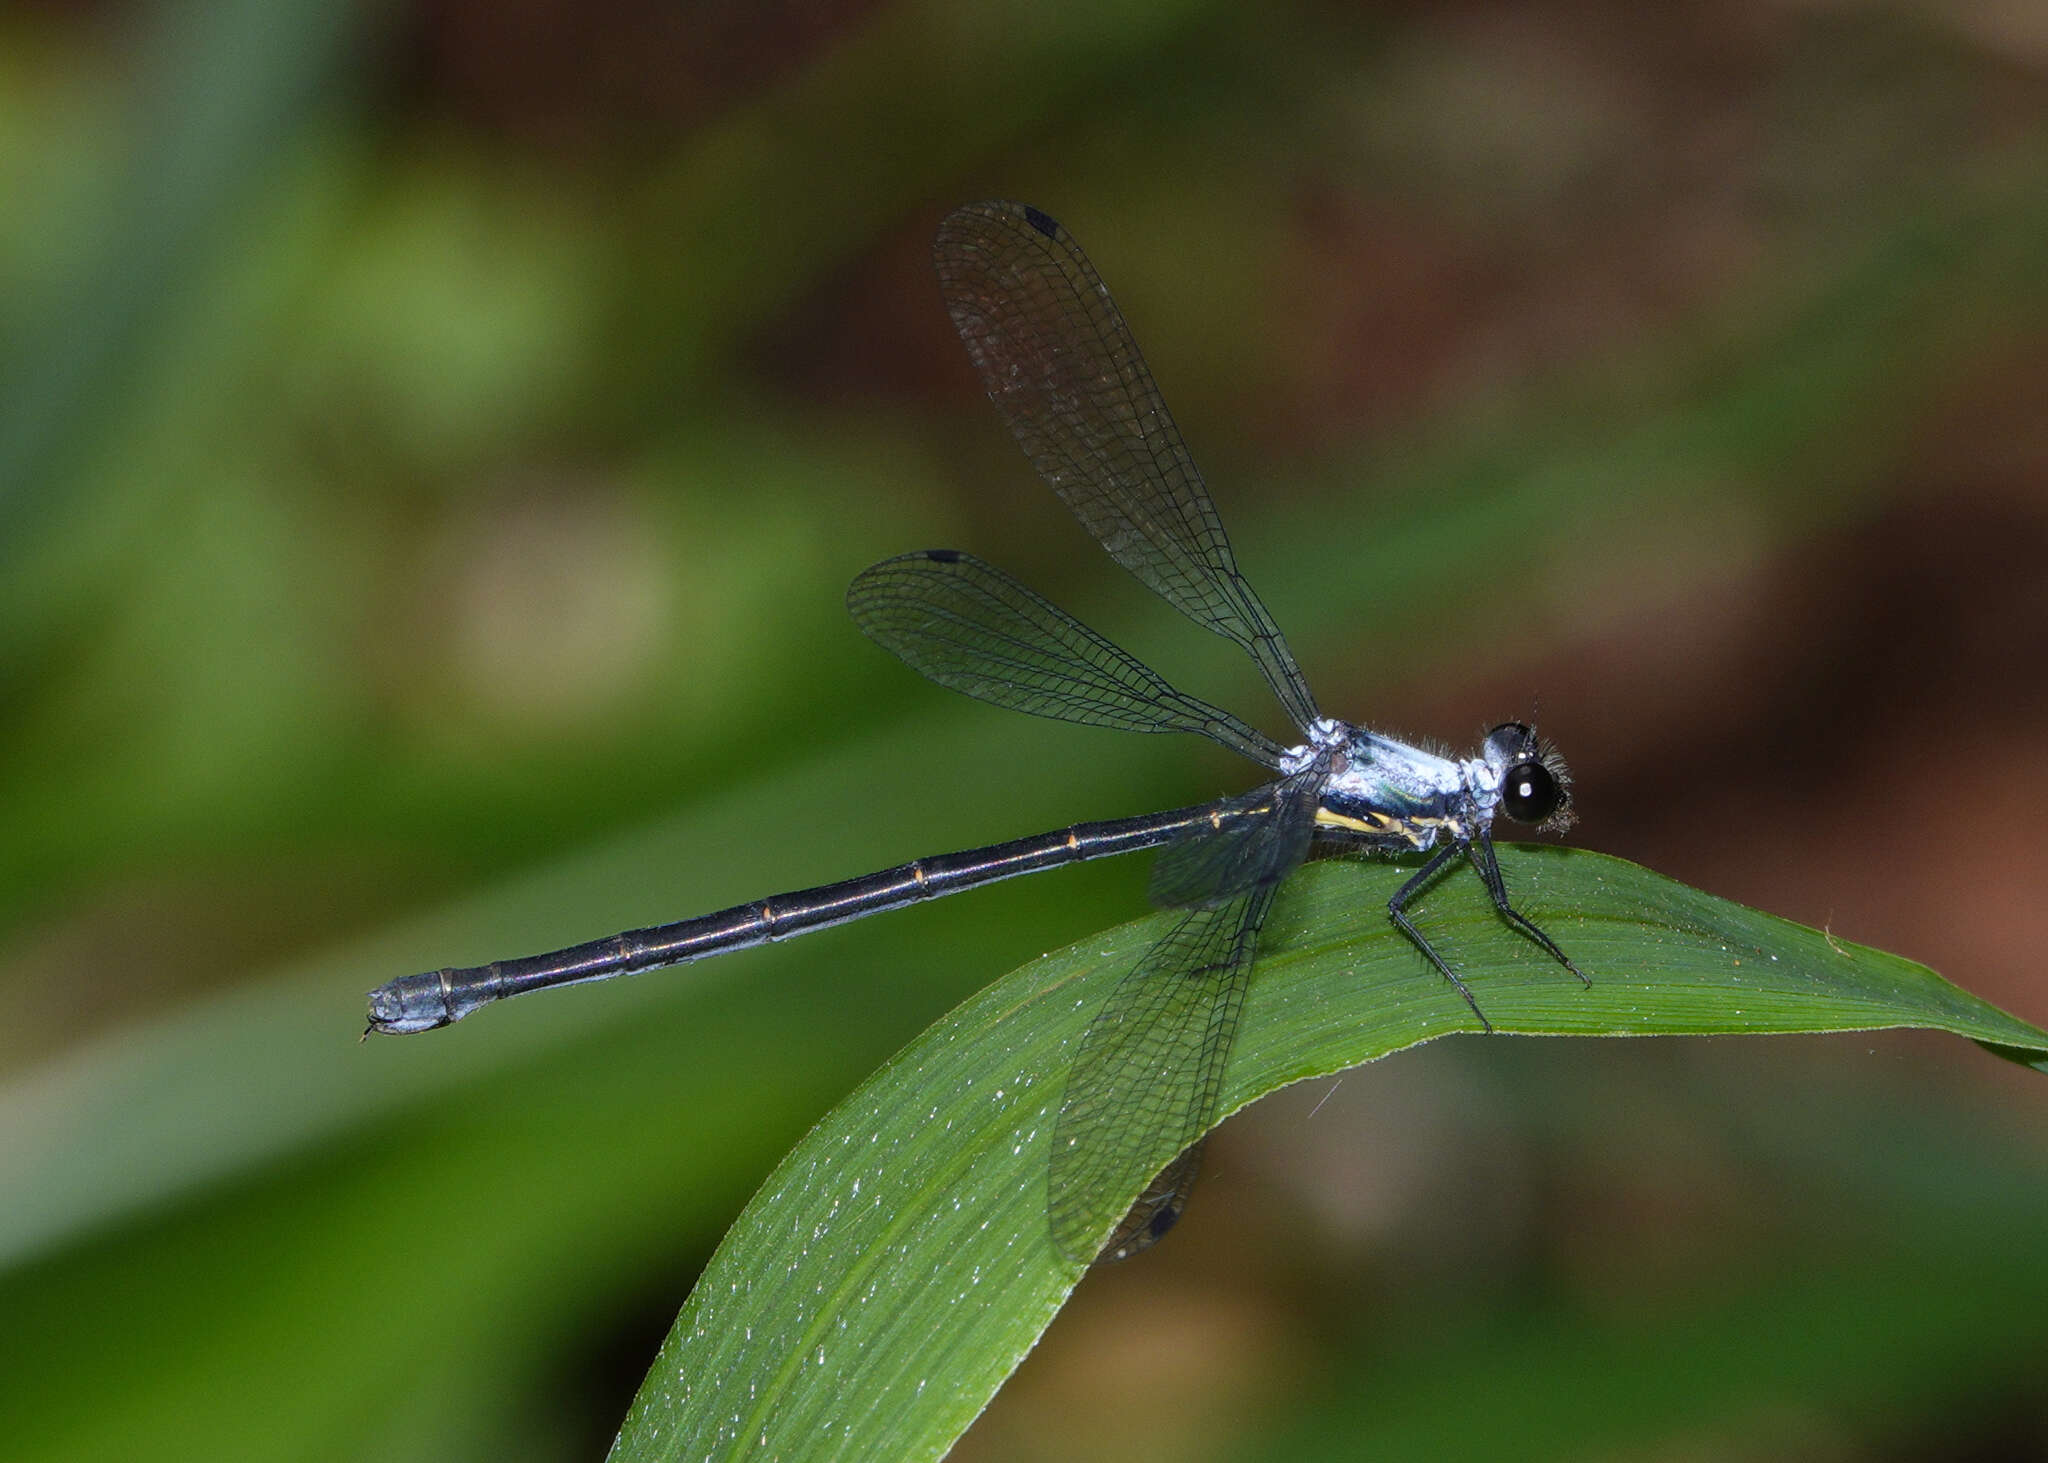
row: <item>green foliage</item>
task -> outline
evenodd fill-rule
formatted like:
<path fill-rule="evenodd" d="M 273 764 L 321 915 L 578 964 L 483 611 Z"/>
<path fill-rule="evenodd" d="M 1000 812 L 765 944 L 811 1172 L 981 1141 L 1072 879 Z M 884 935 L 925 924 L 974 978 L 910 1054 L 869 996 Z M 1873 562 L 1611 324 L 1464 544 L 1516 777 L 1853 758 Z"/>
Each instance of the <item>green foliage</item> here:
<path fill-rule="evenodd" d="M 1667 756 L 1622 700 L 1757 712 L 1693 686 L 1692 635 L 1777 572 L 1826 588 L 1848 538 L 1930 481 L 1946 502 L 2031 437 L 1978 427 L 1987 394 L 2039 400 L 2028 354 L 2048 311 L 2048 127 L 1995 25 L 1944 10 L 1793 9 L 1701 50 L 1692 11 L 1654 9 L 1590 38 L 1567 6 L 1518 24 L 1185 2 L 840 5 L 729 69 L 697 25 L 754 24 L 751 7 L 682 7 L 662 43 L 566 45 L 523 74 L 514 34 L 481 9 L 229 1 L 147 7 L 16 7 L 0 16 L 0 1408 L 22 1460 L 589 1457 L 612 1435 L 648 1353 L 746 1196 L 819 1115 L 990 976 L 1140 909 L 1143 869 L 1091 866 L 659 978 L 517 1004 L 435 1037 L 357 1046 L 363 990 L 406 970 L 536 950 L 945 849 L 1239 789 L 1218 758 L 953 707 L 854 636 L 840 590 L 869 561 L 929 543 L 983 551 L 1200 690 L 1248 711 L 1249 672 L 1180 676 L 1187 636 L 1082 543 L 972 396 L 922 258 L 930 220 L 969 197 L 1029 197 L 1074 224 L 1117 291 L 1212 482 L 1244 561 L 1333 711 L 1454 738 L 1540 689 L 1546 717 L 1601 728 L 1608 761 Z M 1057 1331 L 976 1430 L 1009 1454 L 1583 1457 L 1600 1450 L 1782 1456 L 1787 1417 L 1838 1458 L 1957 1428 L 2040 1391 L 2048 1195 L 2030 1074 L 1890 1043 L 1438 1043 L 1346 1082 L 1405 1081 L 1515 1138 L 1480 1199 L 1549 1184 L 1492 1229 L 1448 1209 L 1450 1260 L 1401 1291 L 1402 1234 L 1344 1248 L 1284 1205 L 1260 1209 L 1288 1240 L 1237 1246 L 1213 1197 L 1153 1260 L 1090 1280 L 1074 1316 L 1154 1286 L 1264 1317 L 1256 1344 L 1208 1345 L 1211 1372 L 1046 1418 L 1028 1369 L 1097 1364 Z M 1384 936 L 1371 869 L 1308 870 L 1273 922 L 1232 1099 L 1346 1060 L 1369 991 L 1433 1032 L 1460 1015 Z M 1899 832 L 1892 787 L 1801 783 L 1807 801 L 1741 871 L 1756 900 L 1820 918 Z M 1905 836 L 1956 849 L 1920 873 L 1921 945 L 1961 980 L 2015 993 L 2033 954 L 2005 917 L 1967 817 L 1917 806 Z M 973 1378 L 907 1422 L 932 1439 L 974 1411 L 1068 1282 L 1018 1227 L 1026 1305 L 959 1358 Z M 1672 676 L 1568 704 L 1530 666 L 1655 631 Z M 1496 969 L 1494 1014 L 1562 1022 L 1629 997 L 1628 974 L 1586 993 L 1552 969 Z M 1769 1011 L 1777 971 L 1727 958 L 1725 984 L 1660 996 L 1666 1015 Z M 1598 859 L 1517 857 L 1575 954 L 1604 942 L 1559 893 Z M 1273 1003 L 1328 940 L 1359 942 L 1328 969 L 1330 1030 Z M 1497 934 L 1456 881 L 1425 912 L 1471 958 Z M 1831 756 L 1840 713 L 1778 685 L 1768 713 Z M 520 111 L 565 79 L 605 113 L 588 132 Z M 1682 901 L 1620 939 L 1637 969 L 1688 923 Z M 1585 779 L 1588 843 L 1614 839 L 1615 782 Z M 999 1128 L 1006 1223 L 1040 1208 Z M 1937 701 L 1912 755 L 1970 733 Z M 1892 822 L 1849 838 L 1828 817 L 1876 801 Z M 2040 721 L 2013 703 L 1977 749 Z M 618 86 L 600 53 L 676 91 Z M 1026 1101 L 1057 1096 L 1051 1049 Z"/>
<path fill-rule="evenodd" d="M 1053 1247 L 1045 1215 L 1045 1168 L 1064 1065 L 1101 1000 L 1166 926 L 1162 915 L 1042 957 L 985 988 L 911 1043 L 816 1126 L 766 1181 L 699 1279 L 626 1422 L 613 1456 L 624 1461 L 740 1456 L 935 1458 L 944 1454 L 1033 1345 L 1083 1273 Z M 1506 854 L 1519 903 L 1595 976 L 1585 989 L 1496 917 L 1474 878 L 1447 880 L 1430 899 L 1425 929 L 1471 983 L 1502 1037 L 1758 1034 L 1927 1026 L 2048 1064 L 2048 1035 L 1971 996 L 1920 965 L 1712 897 L 1618 860 L 1568 849 L 1522 847 Z M 1222 1103 L 1226 1114 L 1276 1089 L 1477 1026 L 1470 1010 L 1385 918 L 1384 902 L 1406 874 L 1395 866 L 1324 862 L 1296 876 L 1270 922 Z"/>

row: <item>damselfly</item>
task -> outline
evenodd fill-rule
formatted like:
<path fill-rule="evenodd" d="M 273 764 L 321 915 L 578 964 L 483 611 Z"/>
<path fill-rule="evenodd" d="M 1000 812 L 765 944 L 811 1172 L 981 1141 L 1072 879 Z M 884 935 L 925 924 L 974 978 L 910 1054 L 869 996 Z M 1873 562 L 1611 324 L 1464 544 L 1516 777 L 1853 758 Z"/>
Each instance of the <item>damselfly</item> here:
<path fill-rule="evenodd" d="M 1196 623 L 1250 654 L 1304 739 L 1285 747 L 1231 714 L 1189 695 L 995 567 L 957 550 L 928 550 L 887 560 L 858 575 L 847 594 L 850 613 L 868 635 L 932 681 L 998 705 L 1051 718 L 1134 731 L 1201 734 L 1269 769 L 1274 779 L 1250 793 L 1197 807 L 1073 826 L 526 958 L 404 977 L 370 993 L 369 1030 L 395 1034 L 437 1029 L 506 996 L 702 959 L 1045 868 L 1157 847 L 1150 897 L 1182 915 L 1113 990 L 1084 1033 L 1055 1122 L 1048 1185 L 1052 1238 L 1072 1259 L 1120 1258 L 1153 1243 L 1181 1214 L 1212 1122 L 1261 927 L 1278 886 L 1319 842 L 1370 853 L 1434 852 L 1388 901 L 1390 919 L 1492 1030 L 1470 988 L 1408 916 L 1410 901 L 1454 862 L 1470 860 L 1502 919 L 1584 980 L 1557 944 L 1511 904 L 1491 838 L 1495 815 L 1555 831 L 1572 821 L 1567 774 L 1559 757 L 1519 721 L 1495 726 L 1472 757 L 1457 761 L 1322 714 L 1276 624 L 1238 568 L 1210 497 L 1119 310 L 1071 234 L 1037 208 L 999 201 L 960 208 L 940 225 L 934 256 L 948 310 L 989 394 L 1038 472 L 1118 563 Z M 1180 1151 L 1105 1240 L 1104 1196 L 1131 1193 L 1163 1152 Z"/>

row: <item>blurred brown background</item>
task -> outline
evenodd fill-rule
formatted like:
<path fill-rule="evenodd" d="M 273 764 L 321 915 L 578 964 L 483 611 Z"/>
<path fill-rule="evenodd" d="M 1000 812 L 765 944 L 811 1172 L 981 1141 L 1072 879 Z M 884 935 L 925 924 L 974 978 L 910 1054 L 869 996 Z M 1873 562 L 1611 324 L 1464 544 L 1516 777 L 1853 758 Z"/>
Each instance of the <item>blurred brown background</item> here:
<path fill-rule="evenodd" d="M 0 8 L 0 1407 L 17 1457 L 565 1458 L 597 1455 L 718 1234 L 793 1138 L 908 1036 L 999 972 L 1141 909 L 1143 869 L 1090 866 L 623 987 L 557 995 L 426 1040 L 355 1046 L 362 991 L 400 972 L 545 948 L 947 849 L 1237 790 L 1241 771 L 1204 750 L 1008 718 L 930 689 L 859 638 L 839 605 L 850 576 L 886 554 L 944 543 L 987 555 L 1199 691 L 1275 724 L 1254 678 L 1123 578 L 1028 475 L 951 338 L 925 255 L 936 219 L 973 197 L 1023 197 L 1067 222 L 1119 296 L 1259 584 L 1332 712 L 1452 744 L 1533 709 L 1575 767 L 1583 844 L 1916 960 L 2042 1023 L 2048 686 L 2048 9 L 2022 2 L 1433 5 L 365 3 Z M 1093 1275 L 956 1457 L 1963 1459 L 2048 1458 L 2048 1088 L 1955 1040 L 1881 1037 L 1653 1042 L 1444 1042 L 1263 1104 L 1223 1130 L 1190 1221 L 1153 1257 Z"/>

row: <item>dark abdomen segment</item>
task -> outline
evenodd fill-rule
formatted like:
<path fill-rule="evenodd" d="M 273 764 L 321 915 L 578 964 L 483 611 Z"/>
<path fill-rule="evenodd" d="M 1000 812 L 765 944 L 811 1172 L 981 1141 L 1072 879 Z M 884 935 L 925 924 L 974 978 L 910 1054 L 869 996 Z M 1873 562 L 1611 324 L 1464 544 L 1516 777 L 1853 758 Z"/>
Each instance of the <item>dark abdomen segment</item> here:
<path fill-rule="evenodd" d="M 1211 809 L 1206 806 L 1084 824 L 981 848 L 923 858 L 869 875 L 750 902 L 685 921 L 628 932 L 539 955 L 402 977 L 370 993 L 369 1031 L 402 1034 L 445 1027 L 482 1006 L 514 995 L 697 960 L 786 938 L 981 885 L 1066 864 L 1157 847 L 1210 820 Z"/>

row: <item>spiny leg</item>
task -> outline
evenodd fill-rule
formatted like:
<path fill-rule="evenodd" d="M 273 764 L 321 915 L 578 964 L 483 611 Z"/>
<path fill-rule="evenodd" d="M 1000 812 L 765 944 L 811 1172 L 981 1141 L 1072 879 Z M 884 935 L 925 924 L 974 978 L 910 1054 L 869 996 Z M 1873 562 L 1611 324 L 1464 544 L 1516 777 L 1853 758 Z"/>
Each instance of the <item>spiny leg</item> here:
<path fill-rule="evenodd" d="M 1392 896 L 1388 903 L 1390 919 L 1432 963 L 1466 1001 L 1486 1032 L 1490 1034 L 1494 1028 L 1465 983 L 1407 916 L 1406 907 L 1408 901 L 1459 856 L 1462 850 L 1456 843 L 1443 848 Z"/>
<path fill-rule="evenodd" d="M 1469 849 L 1470 856 L 1481 877 L 1497 910 L 1514 928 L 1539 945 L 1590 989 L 1592 983 L 1545 931 L 1511 906 L 1489 832 L 1485 830 Z"/>

